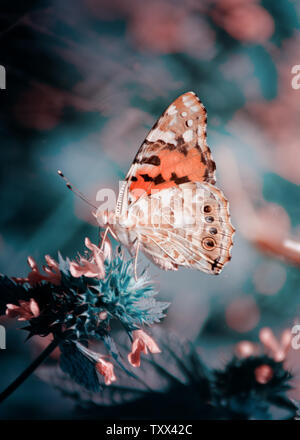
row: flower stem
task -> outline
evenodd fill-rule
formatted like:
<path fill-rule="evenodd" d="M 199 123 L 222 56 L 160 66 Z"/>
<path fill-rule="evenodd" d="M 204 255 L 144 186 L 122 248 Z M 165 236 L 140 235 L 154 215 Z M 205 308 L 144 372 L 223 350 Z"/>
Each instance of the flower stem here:
<path fill-rule="evenodd" d="M 51 354 L 61 341 L 61 339 L 57 338 L 59 339 L 54 339 L 34 361 L 15 379 L 4 391 L 0 393 L 0 403 L 4 401 L 8 397 L 27 379 L 44 360 Z"/>

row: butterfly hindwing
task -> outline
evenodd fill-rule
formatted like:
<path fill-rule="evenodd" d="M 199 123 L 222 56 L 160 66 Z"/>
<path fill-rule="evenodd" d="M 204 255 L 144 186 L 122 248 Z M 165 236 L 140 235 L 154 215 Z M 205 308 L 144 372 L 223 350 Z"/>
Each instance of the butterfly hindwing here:
<path fill-rule="evenodd" d="M 232 238 L 234 230 L 230 222 L 228 203 L 221 191 L 209 183 L 187 183 L 158 192 L 149 196 L 140 197 L 129 209 L 130 220 L 135 223 L 135 227 L 144 253 L 158 265 L 164 269 L 176 270 L 179 265 L 198 269 L 210 273 L 216 274 L 220 273 L 225 263 L 230 260 L 230 252 L 232 245 Z"/>

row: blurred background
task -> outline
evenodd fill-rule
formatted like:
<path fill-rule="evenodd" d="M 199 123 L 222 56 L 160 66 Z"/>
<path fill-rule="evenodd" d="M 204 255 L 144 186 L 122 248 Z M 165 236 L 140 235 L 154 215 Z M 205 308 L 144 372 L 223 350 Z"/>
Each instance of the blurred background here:
<path fill-rule="evenodd" d="M 1 2 L 0 64 L 6 68 L 6 90 L 0 90 L 1 114 L 0 271 L 10 276 L 25 276 L 28 271 L 26 259 L 29 254 L 42 264 L 45 253 L 55 258 L 59 249 L 64 256 L 74 257 L 84 250 L 84 237 L 97 240 L 97 229 L 89 207 L 67 190 L 55 171 L 61 168 L 74 185 L 93 201 L 100 188 L 117 189 L 147 132 L 166 107 L 181 93 L 192 90 L 200 97 L 208 111 L 208 142 L 217 165 L 217 183 L 230 201 L 232 221 L 236 231 L 231 261 L 218 278 L 183 268 L 176 273 L 165 273 L 150 264 L 149 271 L 159 290 L 159 299 L 172 302 L 167 317 L 160 326 L 162 330 L 196 342 L 211 366 L 222 366 L 232 355 L 241 341 L 258 342 L 260 328 L 270 326 L 277 337 L 300 320 L 300 123 L 300 90 L 292 87 L 292 66 L 300 64 L 300 3 L 296 0 L 96 0 L 36 0 Z M 2 407 L 0 418 L 73 418 L 73 402 L 33 375 Z M 16 329 L 15 322 L 4 321 L 7 331 L 7 350 L 0 350 L 0 390 L 16 377 L 38 351 L 38 342 L 25 342 L 25 333 Z M 291 349 L 286 360 L 295 378 L 291 396 L 300 400 L 300 353 Z M 140 268 L 149 263 L 141 258 Z"/>

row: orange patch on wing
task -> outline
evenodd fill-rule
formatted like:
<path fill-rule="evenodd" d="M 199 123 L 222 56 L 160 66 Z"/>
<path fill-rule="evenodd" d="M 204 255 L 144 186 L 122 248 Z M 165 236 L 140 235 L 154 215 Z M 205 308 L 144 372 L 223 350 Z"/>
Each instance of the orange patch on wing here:
<path fill-rule="evenodd" d="M 151 194 L 151 192 L 154 188 L 160 190 L 175 186 L 175 182 L 169 180 L 161 183 L 156 183 L 152 180 L 145 180 L 143 175 L 148 175 L 150 179 L 155 179 L 159 174 L 155 168 L 145 167 L 140 169 L 136 176 L 137 180 L 131 183 L 130 187 L 130 191 L 136 191 L 136 195 L 138 195 L 138 190 L 144 191 L 148 194 Z"/>
<path fill-rule="evenodd" d="M 190 181 L 202 181 L 205 173 L 205 166 L 201 160 L 201 156 L 199 152 L 196 148 L 193 148 L 188 151 L 187 156 L 184 157 L 184 160 L 181 159 L 176 168 L 174 172 L 180 177 L 187 176 Z"/>
<path fill-rule="evenodd" d="M 159 155 L 161 162 L 160 166 L 155 168 L 157 174 L 161 173 L 163 178 L 167 181 L 171 179 L 172 173 L 176 174 L 178 178 L 187 176 L 190 181 L 202 181 L 205 173 L 205 166 L 201 160 L 201 156 L 199 152 L 196 148 L 193 148 L 188 151 L 186 156 L 183 153 L 175 151 L 170 151 L 166 150 L 161 152 Z"/>
<path fill-rule="evenodd" d="M 130 191 L 138 190 L 142 190 L 150 194 L 152 189 L 162 190 L 177 185 L 176 181 L 174 181 L 174 173 L 178 179 L 186 177 L 191 181 L 204 181 L 205 166 L 201 160 L 200 152 L 195 148 L 188 150 L 187 155 L 175 150 L 164 150 L 159 153 L 160 165 L 158 166 L 147 166 L 141 167 L 135 176 L 137 180 L 132 182 L 130 186 Z"/>

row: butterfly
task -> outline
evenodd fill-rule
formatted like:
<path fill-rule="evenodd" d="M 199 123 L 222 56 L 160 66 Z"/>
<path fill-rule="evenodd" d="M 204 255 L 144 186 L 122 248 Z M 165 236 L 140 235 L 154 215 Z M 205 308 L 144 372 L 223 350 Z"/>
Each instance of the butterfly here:
<path fill-rule="evenodd" d="M 105 228 L 102 244 L 108 233 L 125 246 L 135 258 L 135 274 L 138 254 L 140 250 L 158 266 L 165 270 L 177 270 L 180 266 L 197 269 L 212 274 L 219 274 L 225 265 L 231 258 L 232 239 L 235 231 L 231 223 L 228 203 L 221 190 L 216 187 L 215 172 L 216 166 L 206 141 L 207 111 L 194 92 L 187 92 L 180 96 L 169 106 L 151 129 L 136 155 L 120 190 L 116 208 L 111 212 L 103 211 L 99 208 L 95 215 L 100 226 Z"/>

